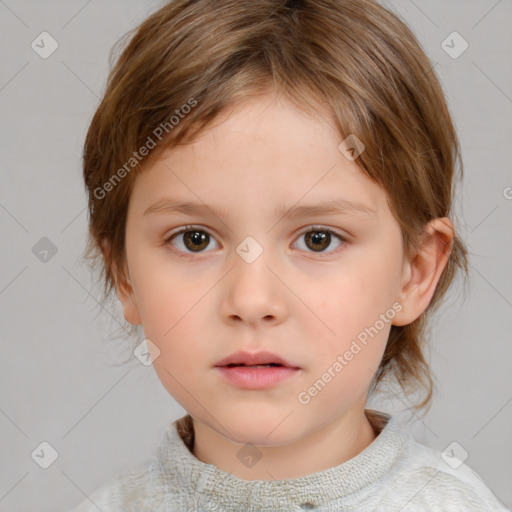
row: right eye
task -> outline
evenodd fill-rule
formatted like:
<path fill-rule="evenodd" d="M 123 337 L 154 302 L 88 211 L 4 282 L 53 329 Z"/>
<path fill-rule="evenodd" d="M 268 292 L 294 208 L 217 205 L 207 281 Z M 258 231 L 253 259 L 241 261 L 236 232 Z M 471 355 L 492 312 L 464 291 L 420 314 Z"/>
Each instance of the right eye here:
<path fill-rule="evenodd" d="M 178 255 L 183 256 L 191 254 L 205 252 L 204 250 L 214 238 L 205 230 L 197 226 L 186 226 L 174 233 L 167 238 L 164 245 L 171 245 L 173 249 L 177 248 L 177 253 L 185 253 Z M 173 244 L 174 240 L 177 240 L 177 244 Z"/>

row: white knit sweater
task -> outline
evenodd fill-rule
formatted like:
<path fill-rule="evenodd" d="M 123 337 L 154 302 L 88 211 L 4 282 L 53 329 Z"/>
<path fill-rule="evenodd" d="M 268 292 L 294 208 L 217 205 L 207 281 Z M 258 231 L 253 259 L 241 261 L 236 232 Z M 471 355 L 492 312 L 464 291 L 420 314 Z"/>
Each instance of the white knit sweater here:
<path fill-rule="evenodd" d="M 458 461 L 445 462 L 440 452 L 416 442 L 410 433 L 400 428 L 393 416 L 367 408 L 365 412 L 378 435 L 370 445 L 356 456 L 337 466 L 305 476 L 292 479 L 269 481 L 240 479 L 210 464 L 203 463 L 193 455 L 191 450 L 194 440 L 193 424 L 189 414 L 171 423 L 166 430 L 156 453 L 151 459 L 128 472 L 123 473 L 98 489 L 72 512 L 220 512 L 284 512 L 310 510 L 318 512 L 348 511 L 353 512 L 460 512 L 511 511 L 497 499 L 474 470 L 463 463 L 455 469 Z"/>

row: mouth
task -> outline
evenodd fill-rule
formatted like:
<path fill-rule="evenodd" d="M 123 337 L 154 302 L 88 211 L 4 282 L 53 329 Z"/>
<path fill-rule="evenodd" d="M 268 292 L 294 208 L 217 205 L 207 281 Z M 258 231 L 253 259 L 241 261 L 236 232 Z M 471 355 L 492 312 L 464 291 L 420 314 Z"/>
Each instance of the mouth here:
<path fill-rule="evenodd" d="M 294 376 L 300 374 L 300 368 L 294 364 L 285 360 L 278 356 L 269 352 L 264 351 L 256 353 L 252 353 L 241 351 L 231 355 L 216 363 L 215 368 L 227 383 L 238 388 L 248 390 L 262 390 L 274 387 L 281 383 L 290 379 Z"/>
<path fill-rule="evenodd" d="M 277 363 L 262 364 L 252 365 L 248 365 L 241 363 L 237 364 L 233 363 L 230 363 L 224 367 L 228 368 L 237 367 L 257 368 L 278 367 L 283 367 L 284 365 Z"/>
<path fill-rule="evenodd" d="M 214 367 L 223 367 L 227 368 L 242 367 L 263 368 L 286 367 L 295 369 L 299 369 L 298 366 L 284 359 L 277 355 L 267 351 L 262 351 L 254 353 L 243 351 L 239 351 L 215 363 Z"/>

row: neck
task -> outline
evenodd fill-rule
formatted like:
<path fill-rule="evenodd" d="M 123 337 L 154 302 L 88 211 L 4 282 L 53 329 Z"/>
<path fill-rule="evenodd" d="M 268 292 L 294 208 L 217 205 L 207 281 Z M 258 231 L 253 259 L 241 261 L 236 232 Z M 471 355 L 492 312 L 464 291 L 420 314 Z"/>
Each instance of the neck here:
<path fill-rule="evenodd" d="M 347 414 L 341 416 L 294 442 L 286 445 L 272 446 L 257 446 L 258 452 L 262 455 L 256 464 L 248 466 L 240 460 L 239 453 L 245 443 L 235 442 L 223 436 L 203 423 L 193 419 L 194 437 L 193 455 L 202 462 L 215 466 L 243 480 L 279 480 L 296 478 L 325 470 L 339 465 L 355 456 L 371 444 L 376 439 L 376 434 L 363 409 L 356 414 Z"/>

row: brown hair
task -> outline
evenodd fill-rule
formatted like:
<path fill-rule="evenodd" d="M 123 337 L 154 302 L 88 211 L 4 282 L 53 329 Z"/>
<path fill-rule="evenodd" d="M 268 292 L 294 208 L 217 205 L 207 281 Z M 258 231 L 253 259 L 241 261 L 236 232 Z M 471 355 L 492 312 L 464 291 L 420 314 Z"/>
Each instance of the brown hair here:
<path fill-rule="evenodd" d="M 363 171 L 385 189 L 391 210 L 401 228 L 405 259 L 414 255 L 425 224 L 435 218 L 453 217 L 454 173 L 457 162 L 462 176 L 459 142 L 438 78 L 414 34 L 398 16 L 372 0 L 175 0 L 167 3 L 118 41 L 110 53 L 111 67 L 105 94 L 90 124 L 83 151 L 83 168 L 88 197 L 90 236 L 84 257 L 99 264 L 105 301 L 112 294 L 117 279 L 125 279 L 125 224 L 129 198 L 136 176 L 165 150 L 192 139 L 224 110 L 245 98 L 266 93 L 271 89 L 293 101 L 304 112 L 329 114 L 339 132 L 340 142 L 353 133 L 366 145 L 357 161 Z M 371 392 L 387 374 L 394 376 L 407 395 L 410 390 L 426 390 L 426 397 L 415 409 L 429 405 L 433 392 L 433 381 L 424 352 L 429 316 L 437 309 L 459 268 L 467 274 L 467 251 L 462 241 L 455 234 L 450 257 L 427 310 L 408 326 L 392 326 L 384 356 L 372 383 Z M 128 38 L 130 40 L 112 68 L 113 51 Z"/>

